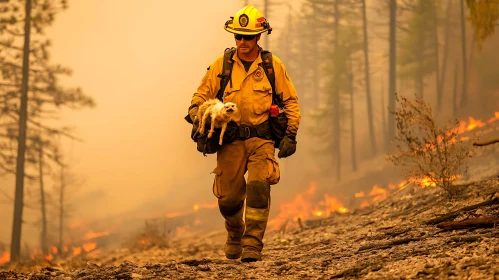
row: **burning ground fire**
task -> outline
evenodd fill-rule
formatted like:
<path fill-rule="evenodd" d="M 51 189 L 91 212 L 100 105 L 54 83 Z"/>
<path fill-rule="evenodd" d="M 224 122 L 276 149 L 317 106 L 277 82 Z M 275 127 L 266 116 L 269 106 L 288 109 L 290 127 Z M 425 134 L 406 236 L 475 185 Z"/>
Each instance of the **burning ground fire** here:
<path fill-rule="evenodd" d="M 293 200 L 280 205 L 278 216 L 268 222 L 272 229 L 277 230 L 287 226 L 287 223 L 291 220 L 295 221 L 321 217 L 327 217 L 334 213 L 347 213 L 349 211 L 340 200 L 326 193 L 323 200 L 317 203 L 312 202 L 316 191 L 316 184 L 313 180 L 305 192 L 297 194 Z M 421 188 L 434 187 L 438 184 L 430 177 L 414 178 L 395 184 L 388 184 L 387 188 L 383 188 L 378 185 L 374 185 L 368 193 L 362 192 L 355 193 L 355 198 L 361 201 L 357 206 L 362 209 L 367 207 L 373 203 L 386 199 L 391 193 L 405 187 L 407 184 L 411 183 Z M 486 121 L 481 121 L 469 116 L 469 121 L 460 121 L 456 131 L 460 134 L 480 128 L 499 120 L 499 112 L 495 112 L 493 117 Z M 452 181 L 457 179 L 461 176 L 455 176 L 449 180 Z M 296 227 L 297 223 L 292 223 Z"/>
<path fill-rule="evenodd" d="M 57 246 L 53 245 L 49 245 L 49 252 L 46 256 L 40 249 L 36 248 L 32 249 L 29 253 L 29 258 L 34 261 L 39 260 L 43 260 L 50 261 L 57 257 L 69 259 L 76 257 L 83 254 L 87 257 L 91 257 L 100 254 L 100 251 L 97 247 L 97 242 L 92 240 L 99 237 L 110 235 L 108 232 L 98 232 L 89 231 L 83 238 L 89 241 L 79 245 L 64 245 L 61 251 Z M 10 252 L 3 252 L 0 256 L 0 266 L 10 261 Z"/>

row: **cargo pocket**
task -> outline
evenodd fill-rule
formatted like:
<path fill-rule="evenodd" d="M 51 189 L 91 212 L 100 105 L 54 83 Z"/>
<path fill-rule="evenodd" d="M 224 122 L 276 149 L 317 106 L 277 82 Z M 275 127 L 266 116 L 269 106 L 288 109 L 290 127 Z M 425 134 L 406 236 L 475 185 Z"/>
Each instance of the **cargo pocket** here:
<path fill-rule="evenodd" d="M 215 176 L 213 186 L 213 194 L 218 198 L 220 198 L 222 195 L 222 170 L 220 167 L 216 167 L 213 171 L 212 173 L 216 175 Z"/>
<path fill-rule="evenodd" d="M 272 94 L 271 96 L 272 90 L 271 85 L 266 83 L 260 82 L 262 83 L 254 83 L 253 86 L 253 93 L 251 97 L 251 102 L 253 103 L 253 107 L 255 114 L 259 115 L 268 112 L 272 103 Z"/>
<path fill-rule="evenodd" d="M 280 179 L 280 168 L 278 163 L 273 157 L 268 155 L 266 160 L 267 162 L 268 171 L 268 175 L 267 180 L 270 185 L 273 185 L 278 183 Z"/>

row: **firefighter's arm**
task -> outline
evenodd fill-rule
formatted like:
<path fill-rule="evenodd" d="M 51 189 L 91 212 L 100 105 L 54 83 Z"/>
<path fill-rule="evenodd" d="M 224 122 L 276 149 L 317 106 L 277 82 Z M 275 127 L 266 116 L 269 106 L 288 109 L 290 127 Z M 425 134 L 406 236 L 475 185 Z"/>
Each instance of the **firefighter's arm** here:
<path fill-rule="evenodd" d="M 295 87 L 290 78 L 283 63 L 279 59 L 274 56 L 273 58 L 274 64 L 276 83 L 276 90 L 281 97 L 283 101 L 283 105 L 286 117 L 288 118 L 288 123 L 286 133 L 286 135 L 292 137 L 296 136 L 299 126 L 301 117 L 297 93 Z"/>
<path fill-rule="evenodd" d="M 208 67 L 207 71 L 204 76 L 196 91 L 193 95 L 191 101 L 191 105 L 189 106 L 188 113 L 193 122 L 197 113 L 198 107 L 206 101 L 206 100 L 216 98 L 216 95 L 220 87 L 220 78 L 217 77 L 221 72 L 223 55 L 216 60 Z"/>

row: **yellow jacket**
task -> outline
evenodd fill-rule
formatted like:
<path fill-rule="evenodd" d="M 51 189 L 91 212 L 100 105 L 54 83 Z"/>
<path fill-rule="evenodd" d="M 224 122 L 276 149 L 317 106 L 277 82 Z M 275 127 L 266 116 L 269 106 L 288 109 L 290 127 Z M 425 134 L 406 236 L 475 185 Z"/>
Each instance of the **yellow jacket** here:
<path fill-rule="evenodd" d="M 269 110 L 272 103 L 272 88 L 261 66 L 262 61 L 260 53 L 247 72 L 238 56 L 236 51 L 233 57 L 234 63 L 232 73 L 232 83 L 229 81 L 224 91 L 223 102 L 234 102 L 238 108 L 238 112 L 231 118 L 239 125 L 246 125 L 255 126 L 267 120 L 269 116 Z M 300 112 L 297 94 L 294 86 L 283 64 L 279 58 L 273 55 L 273 65 L 275 73 L 275 87 L 282 100 L 285 113 L 288 119 L 288 124 L 286 135 L 295 136 L 299 127 L 300 119 Z M 197 90 L 192 97 L 191 108 L 195 105 L 199 106 L 207 100 L 215 98 L 220 87 L 220 78 L 216 76 L 222 73 L 223 63 L 223 54 L 210 65 Z"/>

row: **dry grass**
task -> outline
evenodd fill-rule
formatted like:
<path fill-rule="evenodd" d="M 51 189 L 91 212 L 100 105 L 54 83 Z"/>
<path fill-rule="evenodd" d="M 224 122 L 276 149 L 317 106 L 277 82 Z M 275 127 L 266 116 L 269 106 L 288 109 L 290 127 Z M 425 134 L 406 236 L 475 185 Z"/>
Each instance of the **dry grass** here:
<path fill-rule="evenodd" d="M 472 139 L 463 139 L 456 129 L 459 123 L 457 120 L 448 120 L 441 124 L 437 124 L 432 113 L 431 106 L 425 101 L 417 96 L 412 100 L 396 95 L 397 107 L 396 111 L 392 112 L 395 116 L 397 128 L 396 140 L 396 148 L 387 158 L 402 170 L 407 179 L 427 180 L 433 185 L 443 189 L 452 197 L 457 194 L 458 189 L 453 187 L 452 182 L 466 173 L 468 169 L 467 160 L 471 157 L 473 148 L 472 144 L 476 137 L 472 135 Z"/>

